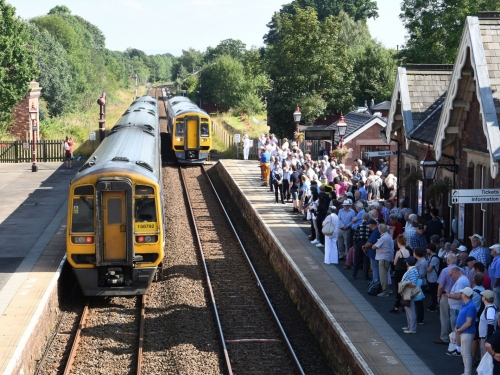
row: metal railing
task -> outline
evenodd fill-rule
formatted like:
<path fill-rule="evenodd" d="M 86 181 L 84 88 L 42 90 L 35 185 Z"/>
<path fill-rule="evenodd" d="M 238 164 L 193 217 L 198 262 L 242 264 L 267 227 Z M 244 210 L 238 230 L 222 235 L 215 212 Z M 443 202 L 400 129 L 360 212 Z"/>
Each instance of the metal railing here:
<path fill-rule="evenodd" d="M 17 163 L 30 162 L 33 160 L 32 147 L 32 143 L 28 141 L 0 141 L 0 163 Z M 42 140 L 36 143 L 37 159 L 40 162 L 63 161 L 65 156 L 65 151 L 62 146 L 63 142 L 62 140 Z"/>

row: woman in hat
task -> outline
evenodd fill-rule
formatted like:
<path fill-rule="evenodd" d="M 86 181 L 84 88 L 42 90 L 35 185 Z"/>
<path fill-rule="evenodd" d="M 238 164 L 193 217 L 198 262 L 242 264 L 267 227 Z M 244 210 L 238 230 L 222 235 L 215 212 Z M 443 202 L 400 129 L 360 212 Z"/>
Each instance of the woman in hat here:
<path fill-rule="evenodd" d="M 243 146 L 244 156 L 244 160 L 248 160 L 250 148 L 250 145 L 251 143 L 249 138 L 248 135 L 245 134 L 243 138 Z"/>

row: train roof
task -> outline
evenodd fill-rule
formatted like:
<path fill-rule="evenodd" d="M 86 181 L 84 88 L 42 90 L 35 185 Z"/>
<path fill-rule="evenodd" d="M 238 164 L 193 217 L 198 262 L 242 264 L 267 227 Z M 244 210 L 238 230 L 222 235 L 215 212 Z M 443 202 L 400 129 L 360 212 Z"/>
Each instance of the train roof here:
<path fill-rule="evenodd" d="M 168 100 L 169 105 L 172 106 L 178 104 L 176 103 L 187 102 L 192 103 L 192 102 L 189 98 L 181 96 L 176 96 L 169 99 Z"/>
<path fill-rule="evenodd" d="M 126 112 L 114 127 L 85 164 L 79 170 L 70 183 L 73 183 L 85 176 L 93 174 L 104 174 L 108 172 L 120 172 L 140 174 L 160 184 L 159 178 L 161 165 L 160 158 L 160 139 L 158 115 L 151 113 L 151 108 L 146 106 L 137 108 L 137 104 L 145 104 L 136 100 Z"/>
<path fill-rule="evenodd" d="M 201 114 L 208 115 L 205 111 L 199 108 L 196 104 L 183 102 L 184 103 L 179 103 L 171 107 L 171 109 L 173 116 L 177 116 L 188 112 L 193 112 Z"/>

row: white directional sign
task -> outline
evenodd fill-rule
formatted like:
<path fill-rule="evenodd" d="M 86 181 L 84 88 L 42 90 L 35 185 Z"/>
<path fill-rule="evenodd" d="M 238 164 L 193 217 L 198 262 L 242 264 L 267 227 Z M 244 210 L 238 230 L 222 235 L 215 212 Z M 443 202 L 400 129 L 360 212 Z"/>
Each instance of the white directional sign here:
<path fill-rule="evenodd" d="M 451 192 L 451 196 L 452 204 L 475 203 L 500 203 L 500 189 L 453 189 Z"/>
<path fill-rule="evenodd" d="M 94 132 L 90 132 L 89 139 L 89 140 L 94 141 L 96 140 L 96 133 Z"/>
<path fill-rule="evenodd" d="M 366 152 L 363 154 L 367 157 L 377 157 L 388 156 L 392 156 L 397 155 L 397 151 L 388 150 L 386 151 L 380 151 L 370 152 Z"/>
<path fill-rule="evenodd" d="M 234 134 L 234 141 L 235 143 L 239 143 L 240 141 L 240 134 Z"/>

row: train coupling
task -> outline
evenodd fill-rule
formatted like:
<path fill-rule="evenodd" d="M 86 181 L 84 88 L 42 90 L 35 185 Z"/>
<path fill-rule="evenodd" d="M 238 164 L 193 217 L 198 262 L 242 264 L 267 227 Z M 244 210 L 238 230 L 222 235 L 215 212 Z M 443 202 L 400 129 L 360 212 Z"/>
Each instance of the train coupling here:
<path fill-rule="evenodd" d="M 98 283 L 99 283 L 99 286 L 128 286 L 132 285 L 132 279 L 126 276 L 124 271 L 122 267 L 109 267 L 105 272 L 101 272 Z"/>

